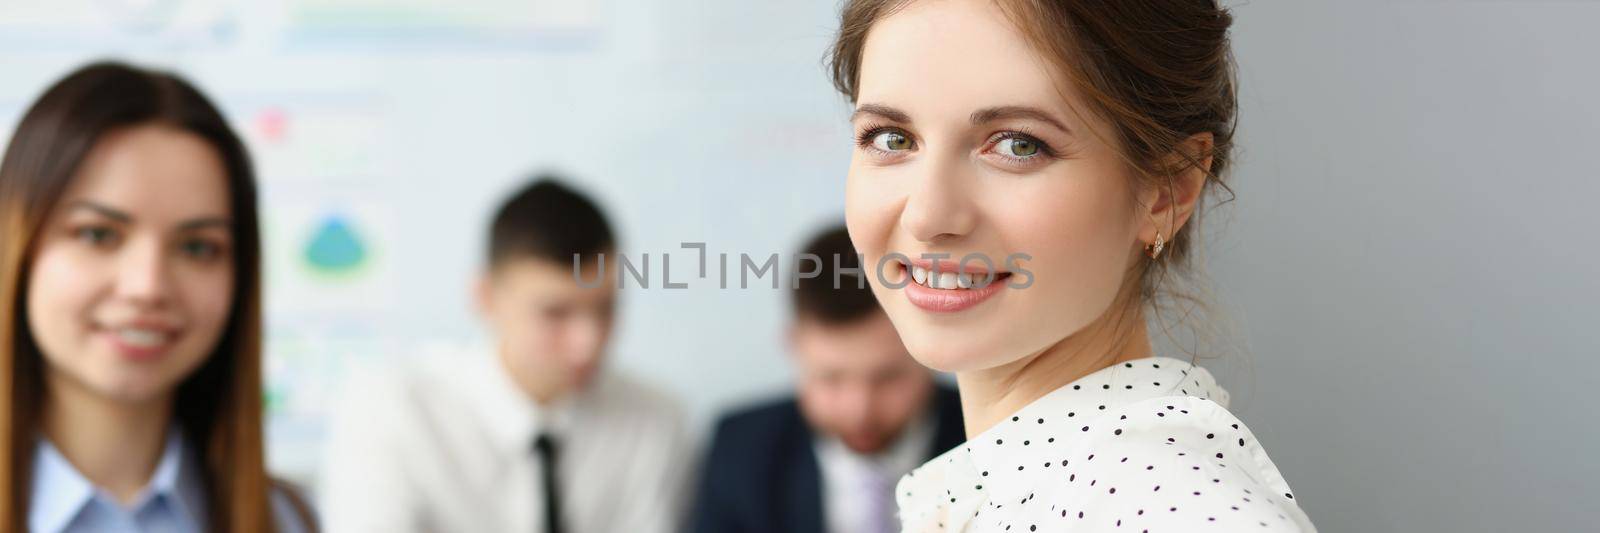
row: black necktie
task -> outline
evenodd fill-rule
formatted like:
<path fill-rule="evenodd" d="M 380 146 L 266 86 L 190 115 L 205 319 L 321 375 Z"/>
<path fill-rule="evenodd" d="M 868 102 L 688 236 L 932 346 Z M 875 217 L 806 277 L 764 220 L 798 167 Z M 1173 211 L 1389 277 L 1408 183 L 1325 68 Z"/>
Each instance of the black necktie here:
<path fill-rule="evenodd" d="M 561 507 L 555 475 L 557 460 L 557 453 L 556 444 L 550 436 L 545 434 L 539 434 L 534 443 L 534 447 L 540 466 L 545 504 L 545 533 L 564 533 L 560 511 Z"/>

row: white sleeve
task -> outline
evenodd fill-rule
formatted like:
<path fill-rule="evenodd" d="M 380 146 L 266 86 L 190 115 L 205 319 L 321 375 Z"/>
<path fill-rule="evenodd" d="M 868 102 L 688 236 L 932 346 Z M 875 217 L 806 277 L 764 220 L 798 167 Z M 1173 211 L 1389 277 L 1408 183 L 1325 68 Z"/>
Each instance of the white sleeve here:
<path fill-rule="evenodd" d="M 421 532 L 422 525 L 417 518 L 418 497 L 407 476 L 400 438 L 402 418 L 398 415 L 400 406 L 406 405 L 398 381 L 370 379 L 349 385 L 330 420 L 329 432 L 322 463 L 322 479 L 319 498 L 323 524 L 329 533 L 396 533 Z"/>
<path fill-rule="evenodd" d="M 645 444 L 633 460 L 634 468 L 628 468 L 627 481 L 619 485 L 617 531 L 645 533 L 675 533 L 682 530 L 686 515 L 690 489 L 691 442 L 682 410 L 675 402 L 671 402 L 653 410 L 655 419 L 639 424 L 651 434 L 641 436 Z"/>

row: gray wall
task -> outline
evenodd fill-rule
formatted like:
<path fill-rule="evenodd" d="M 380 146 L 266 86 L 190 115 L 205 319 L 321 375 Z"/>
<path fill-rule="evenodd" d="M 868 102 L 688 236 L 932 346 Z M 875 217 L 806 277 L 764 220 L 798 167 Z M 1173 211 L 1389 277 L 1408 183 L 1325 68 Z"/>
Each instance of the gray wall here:
<path fill-rule="evenodd" d="M 1324 531 L 1593 531 L 1590 507 L 1600 491 L 1600 418 L 1593 390 L 1600 381 L 1600 335 L 1596 329 L 1600 258 L 1593 211 L 1600 194 L 1595 148 L 1600 139 L 1599 2 L 1261 2 L 1237 7 L 1236 53 L 1242 66 L 1242 158 L 1235 181 L 1240 193 L 1212 248 L 1212 271 L 1249 343 L 1249 358 L 1224 379 L 1243 393 L 1237 406 L 1264 441 L 1312 517 Z"/>

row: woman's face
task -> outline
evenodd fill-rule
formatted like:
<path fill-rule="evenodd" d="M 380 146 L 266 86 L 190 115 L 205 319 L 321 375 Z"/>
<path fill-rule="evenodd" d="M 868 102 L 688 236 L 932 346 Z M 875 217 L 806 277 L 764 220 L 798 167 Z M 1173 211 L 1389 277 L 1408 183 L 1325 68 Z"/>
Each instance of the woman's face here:
<path fill-rule="evenodd" d="M 1037 354 L 1079 331 L 1108 311 L 1137 257 L 1144 221 L 1129 185 L 1131 173 L 1115 150 L 1090 130 L 1109 136 L 1111 128 L 1085 113 L 1082 118 L 1071 109 L 1086 109 L 1043 58 L 990 1 L 915 2 L 874 24 L 861 59 L 857 107 L 851 121 L 858 138 L 847 185 L 847 220 L 851 237 L 871 266 L 887 261 L 872 279 L 873 288 L 913 355 L 930 368 L 960 372 L 998 367 Z M 955 262 L 972 253 L 988 256 L 998 277 L 988 289 L 932 288 L 920 285 L 897 253 L 913 260 L 940 253 Z M 1006 264 L 1006 257 L 1020 253 L 1032 257 Z M 975 259 L 968 269 L 982 271 L 986 264 Z"/>
<path fill-rule="evenodd" d="M 205 360 L 219 340 L 232 306 L 234 274 L 231 208 L 224 163 L 212 146 L 198 136 L 165 126 L 146 125 L 108 132 L 91 151 L 44 226 L 33 256 L 26 303 L 28 326 L 45 359 L 50 387 L 73 387 L 118 401 L 134 403 L 161 399 Z"/>

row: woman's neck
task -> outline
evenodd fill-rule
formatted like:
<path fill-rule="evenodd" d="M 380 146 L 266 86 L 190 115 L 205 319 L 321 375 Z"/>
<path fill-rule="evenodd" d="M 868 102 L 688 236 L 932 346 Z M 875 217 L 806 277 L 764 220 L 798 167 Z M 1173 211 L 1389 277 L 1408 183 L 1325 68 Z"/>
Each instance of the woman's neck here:
<path fill-rule="evenodd" d="M 108 492 L 124 505 L 131 503 L 150 481 L 162 454 L 172 413 L 172 397 L 170 393 L 150 401 L 130 403 L 104 397 L 91 391 L 63 376 L 47 376 L 47 395 L 41 419 L 43 432 L 66 459 L 94 485 Z"/>
<path fill-rule="evenodd" d="M 1057 389 L 1099 370 L 1125 361 L 1150 357 L 1153 351 L 1147 335 L 1142 312 L 1136 307 L 1117 320 L 1118 313 L 1109 313 L 1078 332 L 1038 352 L 999 367 L 956 373 L 967 437 L 975 437 L 1027 405 Z"/>

